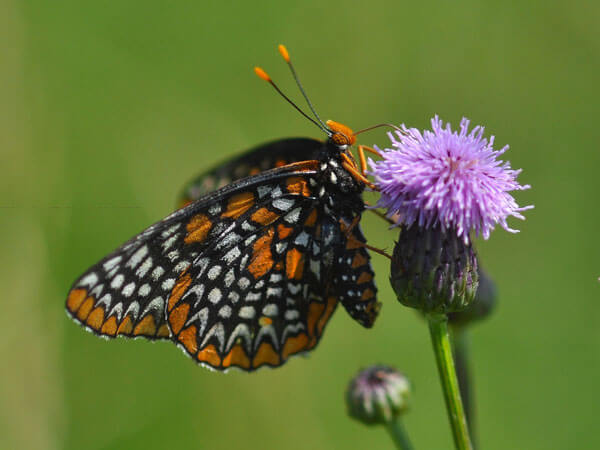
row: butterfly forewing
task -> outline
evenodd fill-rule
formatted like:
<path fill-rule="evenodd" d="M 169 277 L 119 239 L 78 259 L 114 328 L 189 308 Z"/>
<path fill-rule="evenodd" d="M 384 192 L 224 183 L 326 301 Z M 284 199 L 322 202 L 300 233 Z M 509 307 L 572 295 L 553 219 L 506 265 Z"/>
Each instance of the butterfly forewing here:
<path fill-rule="evenodd" d="M 218 242 L 227 229 L 233 226 L 240 215 L 256 203 L 253 192 L 267 192 L 271 185 L 296 173 L 303 174 L 314 172 L 317 163 L 310 161 L 283 168 L 232 184 L 167 217 L 133 238 L 85 272 L 73 285 L 68 295 L 66 307 L 69 314 L 78 322 L 94 333 L 107 337 L 123 336 L 130 337 L 142 336 L 151 339 L 169 338 L 170 334 L 165 315 L 166 303 L 179 277 L 205 249 Z"/>

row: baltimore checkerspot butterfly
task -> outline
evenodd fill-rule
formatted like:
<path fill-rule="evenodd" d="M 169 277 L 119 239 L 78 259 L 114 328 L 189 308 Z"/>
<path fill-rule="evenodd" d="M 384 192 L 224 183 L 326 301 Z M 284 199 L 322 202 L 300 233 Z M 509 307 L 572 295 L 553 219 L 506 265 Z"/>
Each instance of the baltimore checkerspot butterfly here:
<path fill-rule="evenodd" d="M 372 327 L 379 309 L 367 245 L 358 223 L 365 206 L 361 194 L 369 183 L 364 174 L 364 154 L 359 146 L 362 172 L 349 149 L 355 142 L 355 134 L 348 127 L 332 121 L 322 122 L 308 102 L 319 123 L 302 113 L 328 134 L 326 142 L 302 138 L 281 140 L 261 146 L 204 174 L 186 187 L 178 210 L 134 237 L 90 268 L 74 282 L 65 304 L 69 315 L 94 334 L 110 338 L 118 336 L 171 340 L 198 363 L 222 371 L 234 366 L 250 372 L 262 366 L 277 367 L 293 355 L 309 351 L 316 346 L 339 301 L 362 326 Z M 279 89 L 262 69 L 256 67 L 255 72 L 300 111 Z M 280 50 L 306 99 L 284 46 Z"/>

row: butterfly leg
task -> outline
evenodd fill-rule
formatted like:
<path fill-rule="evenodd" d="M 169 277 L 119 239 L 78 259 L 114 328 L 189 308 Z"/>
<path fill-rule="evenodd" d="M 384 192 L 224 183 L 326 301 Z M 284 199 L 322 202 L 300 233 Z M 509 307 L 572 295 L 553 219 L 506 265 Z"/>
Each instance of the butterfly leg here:
<path fill-rule="evenodd" d="M 369 245 L 364 242 L 362 242 L 354 237 L 352 231 L 358 224 L 360 220 L 360 216 L 356 216 L 353 220 L 350 225 L 346 225 L 346 223 L 342 220 L 340 223 L 343 233 L 344 231 L 345 236 L 350 242 L 359 247 L 366 248 L 376 253 L 386 257 L 391 260 L 392 258 L 384 249 L 380 249 Z"/>
<path fill-rule="evenodd" d="M 377 190 L 375 185 L 372 183 L 361 173 L 359 171 L 345 154 L 341 154 L 344 159 L 344 162 L 342 162 L 342 166 L 358 181 L 363 183 L 370 188 L 374 190 Z"/>
<path fill-rule="evenodd" d="M 378 156 L 381 156 L 381 153 L 374 149 L 370 147 L 362 145 L 358 145 L 358 151 L 361 167 L 361 171 L 363 175 L 366 175 L 367 171 L 367 164 L 365 155 L 365 151 L 367 151 Z"/>
<path fill-rule="evenodd" d="M 397 222 L 392 219 L 388 217 L 383 213 L 372 208 L 369 208 L 368 210 L 387 222 L 391 225 L 397 225 Z M 364 201 L 364 202 L 367 207 L 371 207 L 372 205 L 366 201 Z"/>

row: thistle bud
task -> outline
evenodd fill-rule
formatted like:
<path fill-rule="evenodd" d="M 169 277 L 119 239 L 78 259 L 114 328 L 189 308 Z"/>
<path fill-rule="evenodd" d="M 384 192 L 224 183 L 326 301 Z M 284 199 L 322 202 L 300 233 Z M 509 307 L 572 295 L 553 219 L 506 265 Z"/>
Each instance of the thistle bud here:
<path fill-rule="evenodd" d="M 424 313 L 439 313 L 444 314 L 462 310 L 473 301 L 478 285 L 477 258 L 471 243 L 458 235 L 455 229 L 446 229 L 436 226 L 430 228 L 414 226 L 402 226 L 399 239 L 395 246 L 392 259 L 390 280 L 399 301 L 406 306 L 415 308 Z"/>
<path fill-rule="evenodd" d="M 497 299 L 497 289 L 495 283 L 480 266 L 478 271 L 479 285 L 473 302 L 462 311 L 452 313 L 448 315 L 449 324 L 457 326 L 464 326 L 485 318 L 489 316 L 495 308 Z"/>
<path fill-rule="evenodd" d="M 387 424 L 408 409 L 408 403 L 410 395 L 410 383 L 404 375 L 391 367 L 381 365 L 377 365 L 361 370 L 351 381 L 346 392 L 346 402 L 349 416 L 366 424 Z"/>

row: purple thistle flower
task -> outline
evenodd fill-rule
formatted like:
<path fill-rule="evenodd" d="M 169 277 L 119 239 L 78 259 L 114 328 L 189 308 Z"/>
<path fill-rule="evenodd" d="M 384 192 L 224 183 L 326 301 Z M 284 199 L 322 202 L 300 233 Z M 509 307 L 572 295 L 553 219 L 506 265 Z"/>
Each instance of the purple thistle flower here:
<path fill-rule="evenodd" d="M 521 212 L 534 206 L 519 207 L 509 191 L 529 189 L 529 185 L 520 186 L 516 179 L 521 170 L 512 170 L 509 163 L 496 159 L 507 150 L 508 145 L 497 151 L 493 149 L 494 135 L 488 140 L 482 137 L 485 128 L 477 126 L 468 132 L 469 120 L 463 118 L 460 125 L 460 132 L 453 132 L 449 123 L 445 127 L 437 115 L 431 121 L 433 131 L 421 132 L 414 128 L 406 128 L 403 124 L 401 132 L 389 133 L 393 148 L 382 151 L 383 161 L 369 160 L 376 185 L 382 194 L 376 206 L 387 208 L 389 216 L 397 215 L 396 220 L 398 225 L 410 226 L 415 223 L 419 226 L 428 228 L 439 225 L 442 230 L 456 229 L 457 234 L 468 244 L 471 230 L 487 239 L 497 223 L 511 233 L 519 232 L 509 227 L 506 220 L 510 215 L 525 220 Z"/>

